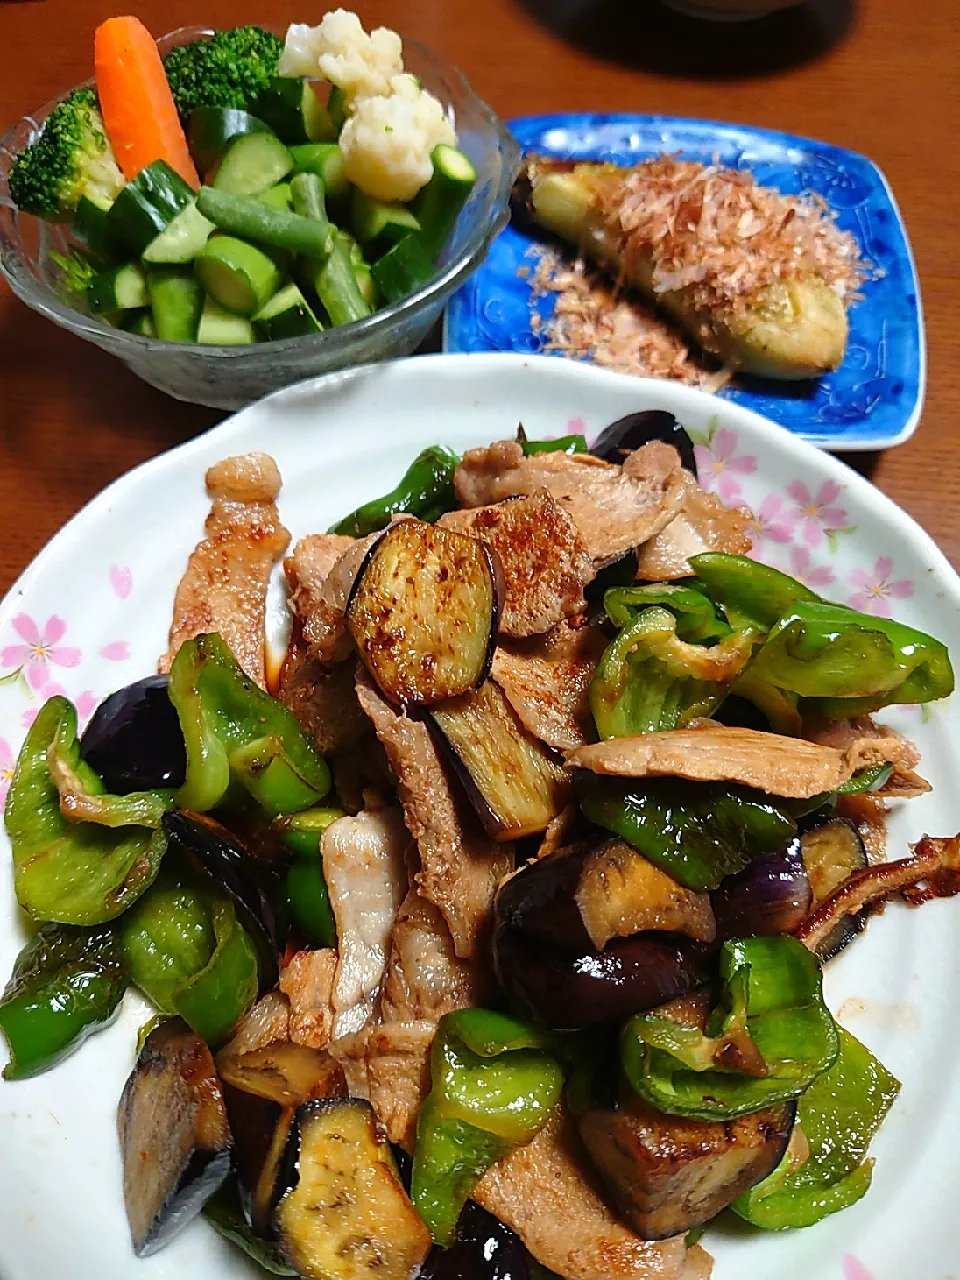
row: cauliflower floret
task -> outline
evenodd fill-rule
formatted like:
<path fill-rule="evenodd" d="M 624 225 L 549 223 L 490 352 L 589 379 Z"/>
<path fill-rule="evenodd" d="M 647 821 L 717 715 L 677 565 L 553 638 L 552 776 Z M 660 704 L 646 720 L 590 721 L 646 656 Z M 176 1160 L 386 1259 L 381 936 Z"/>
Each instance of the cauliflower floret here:
<path fill-rule="evenodd" d="M 284 51 L 280 59 L 279 72 L 281 76 L 321 76 L 344 91 L 348 98 L 356 99 L 389 94 L 391 80 L 403 73 L 402 44 L 397 32 L 381 27 L 367 35 L 356 13 L 340 9 L 326 13 L 317 27 L 295 24 L 288 28 Z"/>
<path fill-rule="evenodd" d="M 432 176 L 431 152 L 439 143 L 455 144 L 455 134 L 439 100 L 419 88 L 415 97 L 407 96 L 405 86 L 399 92 L 360 99 L 345 123 L 339 140 L 347 177 L 365 193 L 385 201 L 410 201 Z"/>

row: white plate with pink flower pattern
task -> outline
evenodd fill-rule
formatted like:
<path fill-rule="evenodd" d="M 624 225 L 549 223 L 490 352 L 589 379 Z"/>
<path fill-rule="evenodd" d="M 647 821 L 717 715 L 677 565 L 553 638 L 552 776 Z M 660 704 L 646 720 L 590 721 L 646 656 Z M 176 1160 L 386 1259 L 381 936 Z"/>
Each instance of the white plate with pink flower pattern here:
<path fill-rule="evenodd" d="M 690 389 L 541 357 L 474 355 L 425 357 L 346 372 L 292 387 L 248 408 L 204 436 L 135 470 L 100 495 L 55 537 L 0 605 L 0 795 L 5 791 L 25 729 L 48 694 L 67 692 L 85 719 L 101 696 L 152 670 L 165 645 L 175 587 L 207 512 L 203 472 L 217 458 L 255 448 L 274 454 L 284 477 L 280 513 L 295 536 L 324 529 L 360 502 L 390 489 L 418 450 L 437 441 L 458 449 L 513 435 L 519 421 L 538 439 L 582 430 L 589 437 L 628 412 L 647 407 L 672 410 L 696 440 L 701 482 L 729 503 L 748 503 L 756 513 L 755 555 L 802 579 L 828 598 L 908 622 L 960 646 L 960 581 L 928 537 L 886 498 L 842 464 L 747 410 Z M 954 1189 L 960 1123 L 960 903 L 947 901 L 915 911 L 891 907 L 828 971 L 825 991 L 835 1013 L 903 1082 L 902 1094 L 874 1145 L 874 1185 L 861 1203 L 805 1231 L 766 1236 L 727 1224 L 709 1229 L 704 1243 L 716 1257 L 715 1280 L 947 1280 L 958 1275 L 960 1224 Z M 165 1250 L 143 1262 L 130 1253 L 122 1202 L 114 1115 L 146 1006 L 129 994 L 120 1019 L 56 1070 L 30 1081 L 0 1084 L 0 1272 L 6 1280 L 96 1276 L 98 1280 L 215 1280 L 255 1272 L 198 1220 Z M 897 856 L 924 832 L 943 835 L 960 830 L 960 711 L 952 698 L 929 712 L 892 710 L 885 718 L 917 740 L 933 791 L 894 814 L 890 845 Z M 12 893 L 8 846 L 0 835 L 0 972 L 7 974 L 24 937 Z M 282 594 L 278 580 L 271 603 L 271 629 L 282 631 Z"/>

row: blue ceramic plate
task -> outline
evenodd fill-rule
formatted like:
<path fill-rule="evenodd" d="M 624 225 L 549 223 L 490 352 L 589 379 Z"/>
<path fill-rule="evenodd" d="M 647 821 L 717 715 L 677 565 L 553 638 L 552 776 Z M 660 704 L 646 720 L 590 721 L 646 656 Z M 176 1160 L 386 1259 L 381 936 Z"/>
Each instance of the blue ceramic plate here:
<path fill-rule="evenodd" d="M 925 390 L 925 349 L 918 278 L 902 219 L 885 177 L 871 161 L 848 150 L 788 134 L 709 121 L 630 114 L 561 114 L 513 119 L 509 126 L 523 149 L 557 157 L 605 160 L 626 166 L 665 152 L 708 162 L 715 157 L 728 166 L 750 169 L 761 183 L 788 193 L 818 192 L 838 214 L 838 224 L 854 234 L 866 258 L 885 274 L 863 285 L 863 298 L 850 309 L 850 335 L 844 362 L 838 371 L 810 384 L 751 380 L 750 385 L 727 387 L 720 394 L 770 418 L 821 447 L 839 450 L 871 450 L 903 443 L 916 428 Z M 454 296 L 445 319 L 445 350 L 452 352 L 512 351 L 536 354 L 542 342 L 532 331 L 530 287 L 517 273 L 531 241 L 511 226 L 496 240 L 484 265 Z M 549 295 L 533 304 L 542 316 L 549 315 L 554 299 Z"/>

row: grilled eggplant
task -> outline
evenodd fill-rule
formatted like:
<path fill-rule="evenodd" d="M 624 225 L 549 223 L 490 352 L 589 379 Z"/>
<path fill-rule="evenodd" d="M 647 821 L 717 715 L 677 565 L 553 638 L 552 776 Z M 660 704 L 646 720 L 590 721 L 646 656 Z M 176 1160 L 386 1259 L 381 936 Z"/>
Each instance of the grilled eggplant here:
<path fill-rule="evenodd" d="M 570 801 L 571 783 L 559 758 L 526 730 L 497 684 L 487 680 L 478 690 L 434 706 L 428 714 L 433 729 L 463 783 L 487 833 L 495 840 L 510 840 L 544 831 Z"/>
<path fill-rule="evenodd" d="M 285 1258 L 305 1280 L 407 1280 L 426 1259 L 431 1245 L 430 1235 L 401 1184 L 389 1144 L 381 1133 L 370 1104 L 356 1099 L 309 1101 L 296 1110 L 280 1176 L 284 1193 L 275 1212 L 276 1228 Z"/>
<path fill-rule="evenodd" d="M 673 414 L 665 410 L 648 409 L 629 414 L 617 420 L 604 429 L 596 439 L 590 451 L 594 455 L 608 462 L 621 463 L 626 453 L 635 450 L 652 441 L 661 441 L 671 445 L 677 449 L 683 467 L 697 479 L 697 467 L 694 446 L 690 436 Z"/>
<path fill-rule="evenodd" d="M 208 1045 L 179 1019 L 163 1021 L 147 1038 L 121 1096 L 118 1114 L 118 1128 L 122 1151 L 124 1196 L 134 1250 L 139 1257 L 154 1253 L 199 1212 L 206 1200 L 217 1190 L 230 1171 L 232 1140 L 221 1086 Z"/>
<path fill-rule="evenodd" d="M 489 672 L 497 635 L 501 592 L 493 552 L 480 539 L 411 519 L 396 523 L 371 547 L 353 586 L 347 608 L 347 625 L 366 666 L 384 694 L 396 705 L 429 705 L 461 694 L 482 684 Z"/>
<path fill-rule="evenodd" d="M 800 849 L 813 897 L 810 910 L 814 911 L 850 876 L 868 865 L 865 845 L 855 825 L 847 819 L 837 818 L 802 833 L 800 840 Z M 865 927 L 870 912 L 865 909 L 857 914 L 843 917 L 816 948 L 817 955 L 825 962 L 835 958 Z"/>
<path fill-rule="evenodd" d="M 254 1050 L 232 1053 L 230 1044 L 217 1055 L 216 1064 L 222 1082 L 244 1092 L 284 1105 L 295 1105 L 314 1097 L 345 1096 L 345 1086 L 341 1067 L 323 1051 L 291 1042 L 277 1042 Z"/>
<path fill-rule="evenodd" d="M 787 1103 L 729 1122 L 706 1122 L 661 1114 L 625 1091 L 618 1109 L 595 1109 L 584 1112 L 579 1121 L 581 1135 L 614 1204 L 626 1223 L 644 1239 L 659 1240 L 683 1233 L 710 1220 L 741 1193 L 773 1172 L 786 1151 L 795 1119 L 796 1103 Z"/>

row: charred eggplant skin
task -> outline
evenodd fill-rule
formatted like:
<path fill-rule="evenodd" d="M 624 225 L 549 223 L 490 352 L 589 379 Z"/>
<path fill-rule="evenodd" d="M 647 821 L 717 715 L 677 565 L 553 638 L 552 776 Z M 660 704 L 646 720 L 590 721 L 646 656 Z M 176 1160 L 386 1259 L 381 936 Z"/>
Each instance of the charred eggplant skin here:
<path fill-rule="evenodd" d="M 456 1241 L 450 1249 L 434 1248 L 420 1273 L 420 1280 L 533 1280 L 529 1256 L 519 1237 L 496 1218 L 472 1201 L 468 1201 L 459 1220 Z"/>
<path fill-rule="evenodd" d="M 865 845 L 854 823 L 845 818 L 835 818 L 805 831 L 800 838 L 800 852 L 809 880 L 812 893 L 811 911 L 815 909 L 852 874 L 869 865 Z M 824 964 L 839 955 L 865 928 L 870 914 L 868 908 L 856 914 L 844 917 L 816 948 L 817 954 Z"/>
<path fill-rule="evenodd" d="M 134 1251 L 140 1258 L 157 1252 L 200 1211 L 207 1199 L 221 1186 L 231 1168 L 232 1140 L 222 1091 L 209 1048 L 181 1019 L 164 1020 L 148 1036 L 122 1094 L 118 1112 L 118 1130 L 123 1158 L 124 1196 Z"/>
<path fill-rule="evenodd" d="M 626 452 L 633 451 L 652 441 L 660 441 L 677 448 L 682 466 L 697 478 L 697 467 L 693 442 L 687 432 L 671 412 L 652 409 L 629 414 L 606 427 L 596 439 L 590 451 L 594 455 L 608 462 L 621 463 Z"/>
<path fill-rule="evenodd" d="M 660 1113 L 624 1092 L 618 1109 L 587 1110 L 579 1119 L 581 1137 L 620 1215 L 635 1232 L 646 1240 L 660 1240 L 685 1232 L 710 1220 L 746 1190 L 766 1178 L 781 1161 L 792 1133 L 797 1106 L 793 1101 L 729 1122 L 692 1121 Z"/>
<path fill-rule="evenodd" d="M 492 549 L 480 540 L 412 518 L 392 525 L 370 546 L 352 586 L 346 608 L 346 623 L 365 665 L 385 696 L 396 705 L 430 705 L 480 686 L 489 674 L 496 645 L 503 590 L 503 575 Z"/>
<path fill-rule="evenodd" d="M 123 795 L 136 791 L 180 787 L 186 776 L 186 751 L 178 715 L 168 695 L 169 675 L 156 675 L 139 680 L 108 696 L 96 709 L 80 741 L 80 756 L 98 773 L 110 794 Z"/>

